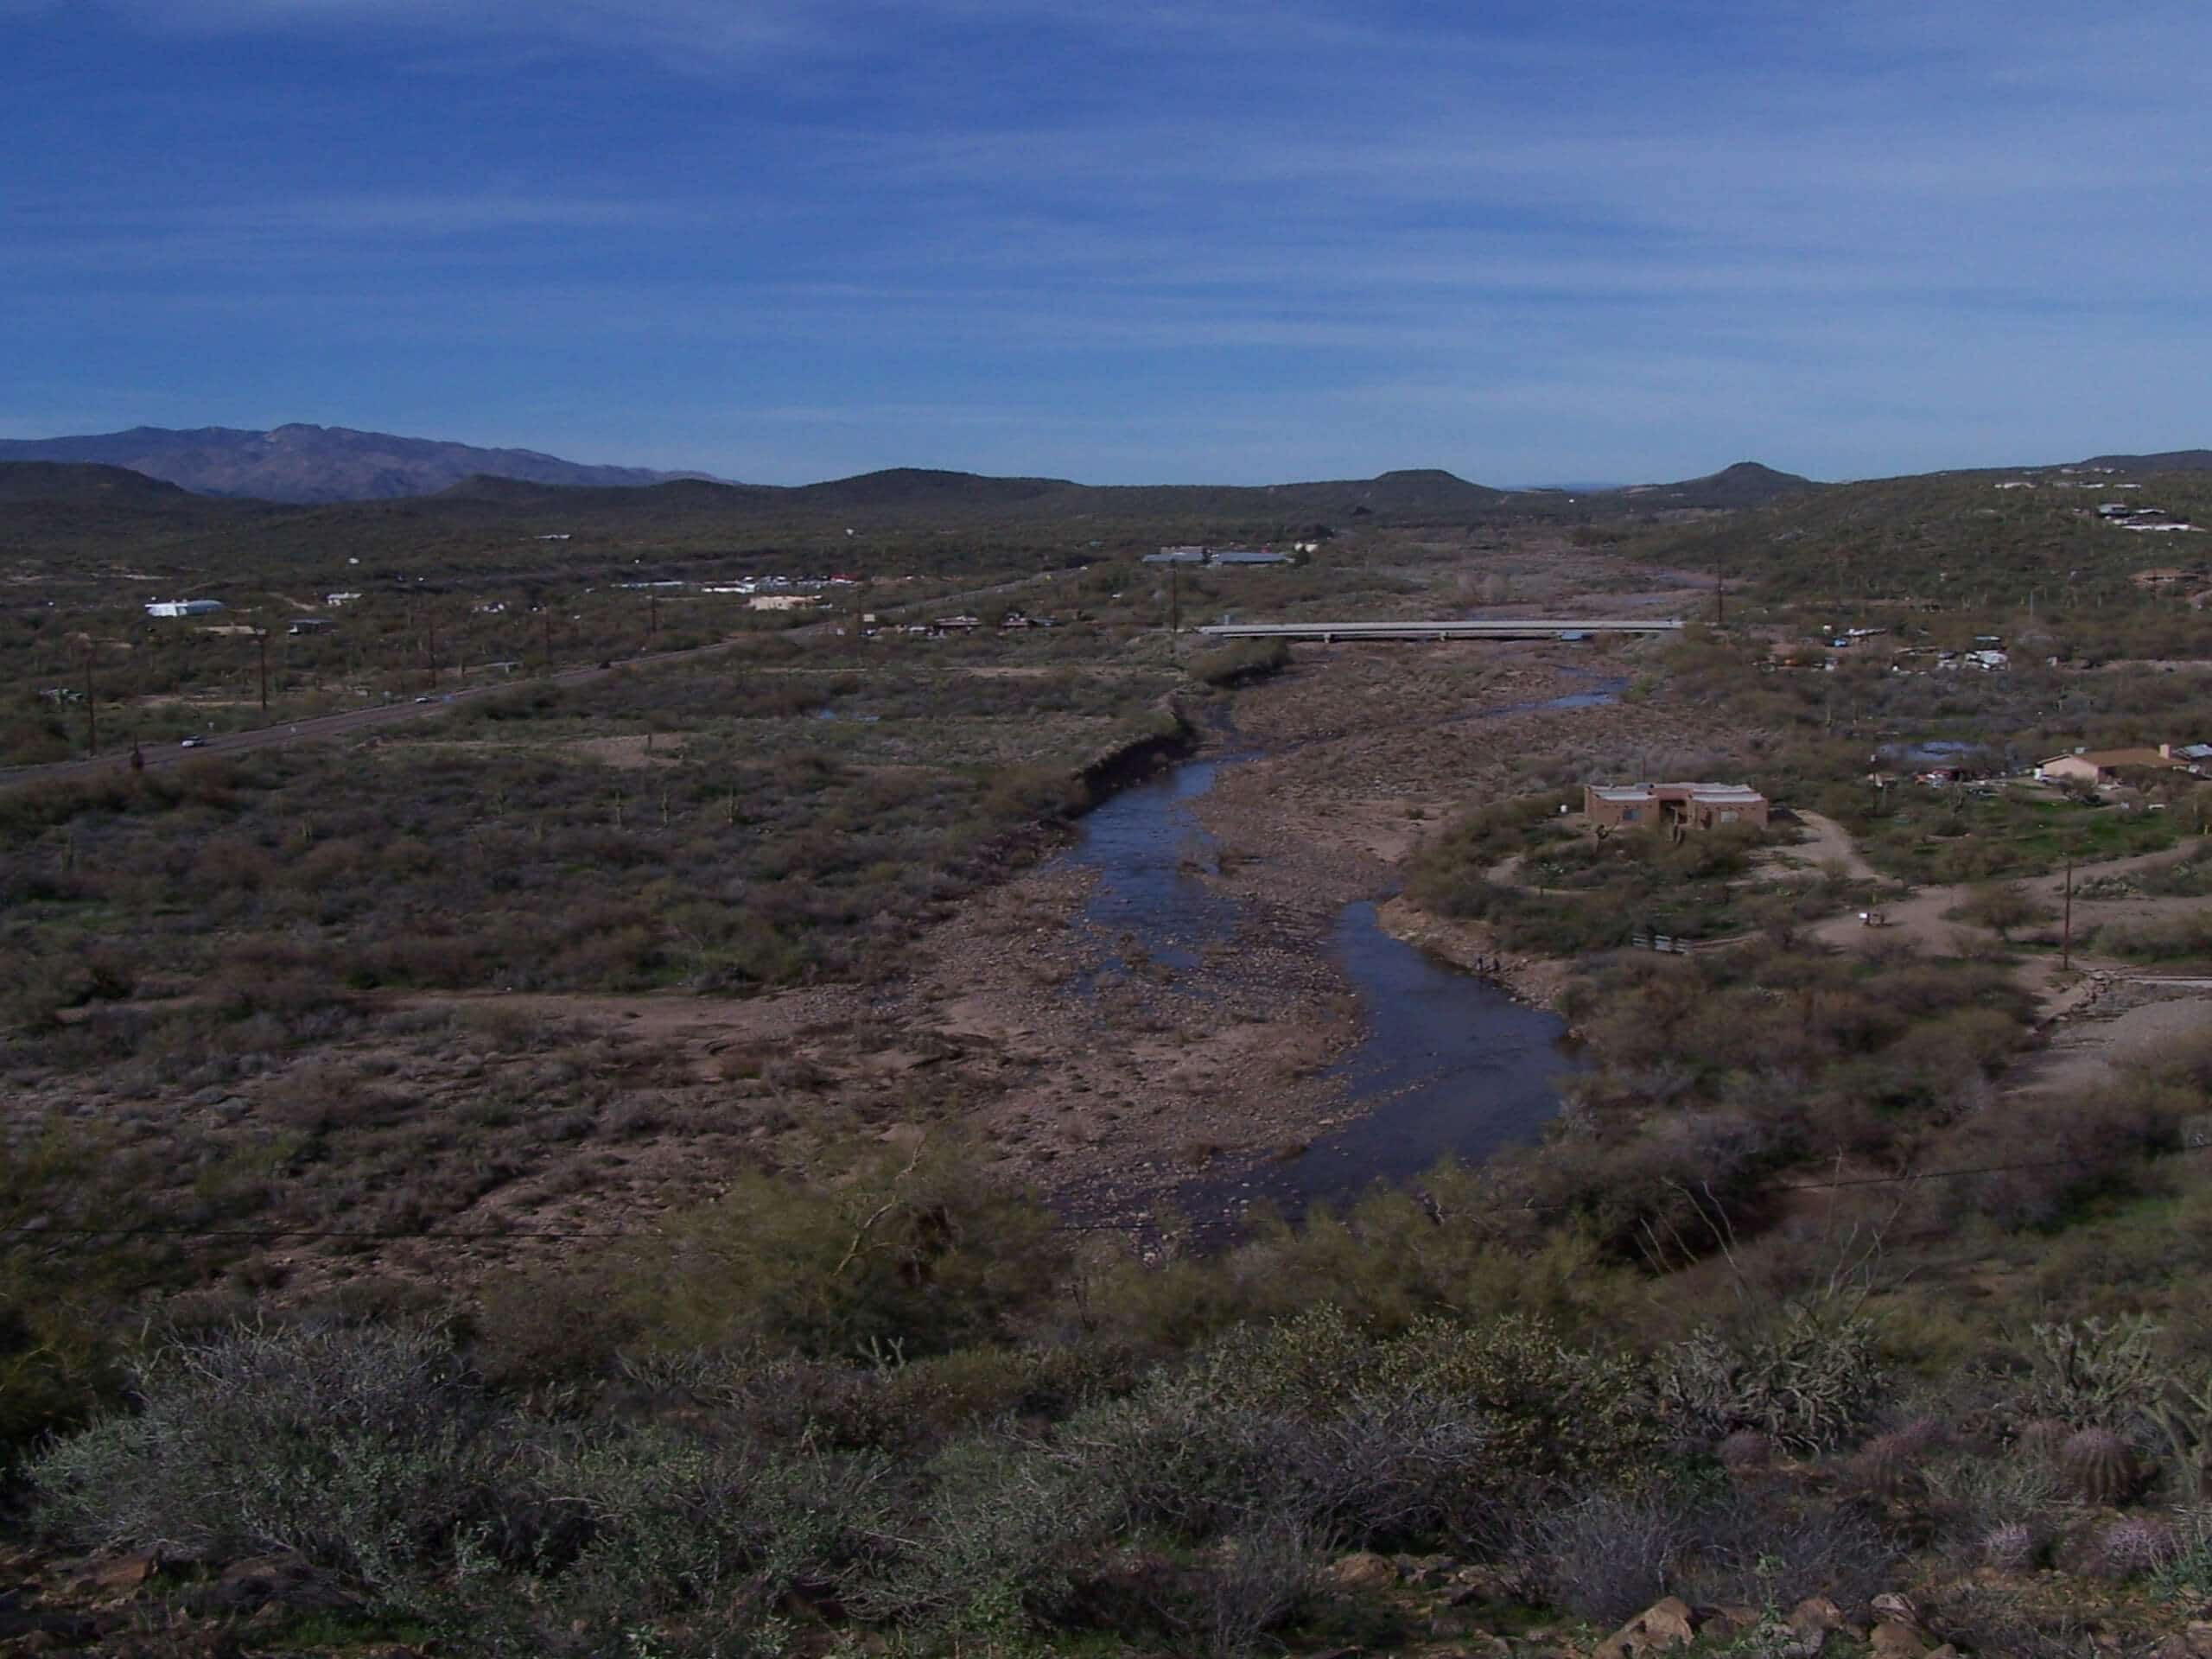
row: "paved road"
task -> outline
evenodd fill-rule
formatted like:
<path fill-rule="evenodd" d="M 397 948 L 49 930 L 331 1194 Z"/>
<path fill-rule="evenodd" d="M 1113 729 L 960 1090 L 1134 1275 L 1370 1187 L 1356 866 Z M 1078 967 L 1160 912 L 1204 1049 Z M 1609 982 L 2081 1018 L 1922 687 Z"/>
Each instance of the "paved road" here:
<path fill-rule="evenodd" d="M 141 750 L 147 769 L 172 766 L 200 755 L 234 753 L 275 746 L 356 735 L 413 721 L 440 716 L 465 703 L 493 694 L 534 685 L 583 685 L 617 671 L 637 671 L 754 647 L 767 639 L 818 642 L 837 637 L 841 623 L 832 619 L 775 632 L 741 634 L 700 646 L 628 658 L 606 666 L 580 665 L 529 678 L 487 681 L 419 701 L 404 700 L 208 737 L 192 749 L 168 742 Z M 79 778 L 129 768 L 130 751 L 124 747 L 92 758 L 0 770 L 0 790 L 43 780 Z M 912 602 L 880 607 L 880 614 L 897 615 L 920 610 L 944 611 L 1052 580 L 1055 572 Z"/>

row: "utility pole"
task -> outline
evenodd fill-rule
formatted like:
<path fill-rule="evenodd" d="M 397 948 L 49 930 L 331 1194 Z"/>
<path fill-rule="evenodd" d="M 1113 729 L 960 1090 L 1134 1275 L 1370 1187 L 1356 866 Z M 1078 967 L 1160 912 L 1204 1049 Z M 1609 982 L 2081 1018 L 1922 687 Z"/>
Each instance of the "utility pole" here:
<path fill-rule="evenodd" d="M 545 671 L 550 673 L 552 668 L 552 651 L 550 628 L 550 607 L 541 610 L 543 649 Z"/>
<path fill-rule="evenodd" d="M 426 616 L 427 632 L 426 652 L 429 685 L 434 690 L 438 683 L 438 665 L 435 627 L 435 614 L 431 613 Z"/>
<path fill-rule="evenodd" d="M 264 716 L 268 712 L 270 704 L 267 655 L 268 632 L 265 627 L 257 631 L 256 637 L 258 649 L 260 709 Z"/>
<path fill-rule="evenodd" d="M 650 649 L 657 637 L 657 616 L 658 597 L 656 594 L 648 594 L 648 630 L 647 643 Z"/>
<path fill-rule="evenodd" d="M 1726 627 L 1726 575 L 1725 565 L 1720 559 L 1716 558 L 1715 569 L 1716 582 L 1716 628 Z"/>
<path fill-rule="evenodd" d="M 2069 849 L 2066 857 L 2062 944 L 2062 970 L 2070 969 L 2071 922 L 2073 878 L 2073 856 Z"/>
<path fill-rule="evenodd" d="M 1179 635 L 1179 564 L 1170 564 L 1171 585 L 1171 635 Z"/>
<path fill-rule="evenodd" d="M 98 751 L 97 709 L 94 670 L 97 646 L 88 639 L 86 645 L 85 666 L 86 700 L 88 734 L 87 740 L 88 755 L 96 755 Z"/>

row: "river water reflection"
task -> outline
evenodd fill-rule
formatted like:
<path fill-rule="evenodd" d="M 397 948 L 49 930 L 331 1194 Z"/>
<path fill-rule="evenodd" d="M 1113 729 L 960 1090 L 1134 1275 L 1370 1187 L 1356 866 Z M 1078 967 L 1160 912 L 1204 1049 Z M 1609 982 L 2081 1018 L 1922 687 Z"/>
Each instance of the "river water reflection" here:
<path fill-rule="evenodd" d="M 1196 1178 L 1177 1196 L 1177 1206 L 1197 1220 L 1262 1197 L 1292 1212 L 1314 1201 L 1347 1199 L 1376 1181 L 1408 1181 L 1448 1154 L 1472 1162 L 1538 1138 L 1560 1107 L 1555 1079 L 1580 1066 L 1558 1016 L 1518 1003 L 1499 986 L 1440 961 L 1384 932 L 1370 901 L 1345 906 L 1335 925 L 1332 954 L 1360 998 L 1363 1038 L 1330 1069 L 1354 1116 L 1294 1158 Z M 1107 964 L 1077 981 L 1078 993 L 1090 995 L 1106 980 L 1153 965 L 1186 974 L 1198 968 L 1208 947 L 1234 948 L 1240 906 L 1202 879 L 1219 851 L 1191 810 L 1233 757 L 1193 760 L 1122 792 L 1088 816 L 1065 862 L 1097 874 L 1081 922 L 1104 944 Z"/>

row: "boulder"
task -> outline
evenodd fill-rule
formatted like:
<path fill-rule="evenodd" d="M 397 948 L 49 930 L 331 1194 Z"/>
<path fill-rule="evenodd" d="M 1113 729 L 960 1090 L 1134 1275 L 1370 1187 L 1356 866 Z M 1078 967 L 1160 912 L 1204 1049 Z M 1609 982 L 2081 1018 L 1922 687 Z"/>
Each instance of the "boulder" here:
<path fill-rule="evenodd" d="M 1734 1605 L 1714 1607 L 1700 1607 L 1694 1610 L 1694 1618 L 1700 1634 L 1733 1636 L 1758 1628 L 1762 1621 L 1761 1611 L 1747 1605 Z"/>
<path fill-rule="evenodd" d="M 1885 1592 L 1873 1598 L 1871 1607 L 1878 1623 L 1885 1621 L 1902 1624 L 1917 1628 L 1923 1624 L 1916 1605 L 1908 1598 L 1897 1592 Z"/>
<path fill-rule="evenodd" d="M 1885 1619 L 1875 1626 L 1870 1640 L 1869 1652 L 1872 1659 L 1924 1659 L 1929 1651 L 1928 1645 L 1916 1626 L 1891 1619 Z"/>
<path fill-rule="evenodd" d="M 1400 1555 L 1394 1558 L 1395 1567 L 1403 1582 L 1420 1586 L 1428 1586 L 1441 1584 L 1452 1577 L 1459 1564 L 1452 1557 L 1440 1554 L 1422 1556 Z"/>
<path fill-rule="evenodd" d="M 86 1588 L 113 1592 L 132 1590 L 145 1583 L 161 1570 L 161 1559 L 152 1552 L 139 1553 L 95 1560 L 77 1576 L 79 1583 Z"/>
<path fill-rule="evenodd" d="M 1324 1576 L 1331 1586 L 1342 1592 L 1369 1592 L 1396 1586 L 1399 1572 L 1389 1559 L 1371 1552 L 1358 1552 L 1338 1560 L 1326 1569 Z"/>
<path fill-rule="evenodd" d="M 1689 1645 L 1695 1638 L 1695 1625 L 1691 1608 L 1678 1598 L 1669 1597 L 1652 1605 L 1594 1649 L 1592 1659 L 1624 1659 Z"/>
<path fill-rule="evenodd" d="M 1812 1597 L 1801 1601 L 1790 1611 L 1786 1621 L 1793 1631 L 1802 1637 L 1841 1630 L 1846 1623 L 1841 1611 L 1834 1601 L 1825 1597 Z"/>

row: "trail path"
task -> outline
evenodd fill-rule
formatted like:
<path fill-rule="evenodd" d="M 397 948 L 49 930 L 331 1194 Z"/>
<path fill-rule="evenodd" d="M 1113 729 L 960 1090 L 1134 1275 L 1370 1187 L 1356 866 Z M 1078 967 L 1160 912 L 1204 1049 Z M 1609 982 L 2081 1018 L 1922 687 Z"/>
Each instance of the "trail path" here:
<path fill-rule="evenodd" d="M 1887 925 L 1880 928 L 1867 928 L 1853 912 L 1815 925 L 1811 935 L 1825 943 L 1847 949 L 1869 950 L 1904 940 L 1936 951 L 1948 950 L 1956 936 L 1979 934 L 1984 931 L 1944 918 L 1974 890 L 1973 883 L 1927 887 L 1882 906 Z M 2121 875 L 2175 861 L 2187 855 L 2188 845 L 2091 865 L 2076 865 L 2074 876 L 2077 890 L 2074 908 L 2075 937 L 2084 938 L 2102 923 L 2156 909 L 2163 913 L 2212 906 L 2212 899 L 2084 899 L 2078 895 L 2079 886 L 2091 877 Z M 2066 877 L 2063 872 L 2022 879 L 2018 885 L 2030 895 L 2056 909 L 2062 902 Z"/>
<path fill-rule="evenodd" d="M 1815 874 L 1832 865 L 1840 865 L 1852 880 L 1878 880 L 1883 878 L 1861 855 L 1853 837 L 1843 827 L 1825 816 L 1798 808 L 1795 817 L 1811 834 L 1811 839 L 1793 847 L 1772 849 L 1761 861 L 1770 873 L 1785 872 L 1793 866 Z"/>
<path fill-rule="evenodd" d="M 2070 971 L 2049 954 L 2031 955 L 2020 964 L 2019 981 L 2037 999 L 2040 1026 L 2049 1033 L 2049 1046 L 2012 1071 L 2007 1091 L 2020 1096 L 2088 1091 L 2110 1082 L 2119 1068 L 2167 1051 L 2177 1041 L 2212 1027 L 2212 980 L 2155 974 L 2114 961 L 2088 957 L 2076 950 Z M 1988 931 L 1946 918 L 1974 889 L 1966 883 L 1923 888 L 1883 906 L 1886 925 L 1869 928 L 1851 912 L 1816 924 L 1810 936 L 1842 949 L 1866 951 L 1908 943 L 1933 953 L 1953 953 L 1962 944 L 1993 938 Z M 2088 878 L 2124 875 L 2187 858 L 2191 842 L 2177 848 L 2075 868 L 2074 938 L 2087 940 L 2103 922 L 2157 912 L 2167 914 L 2212 906 L 2212 898 L 2082 899 L 2078 888 Z M 1842 843 L 1853 873 L 1875 875 L 1840 825 L 1807 812 L 1823 844 Z M 2056 913 L 2063 901 L 2067 877 L 2063 871 L 2021 880 L 2019 887 Z"/>

